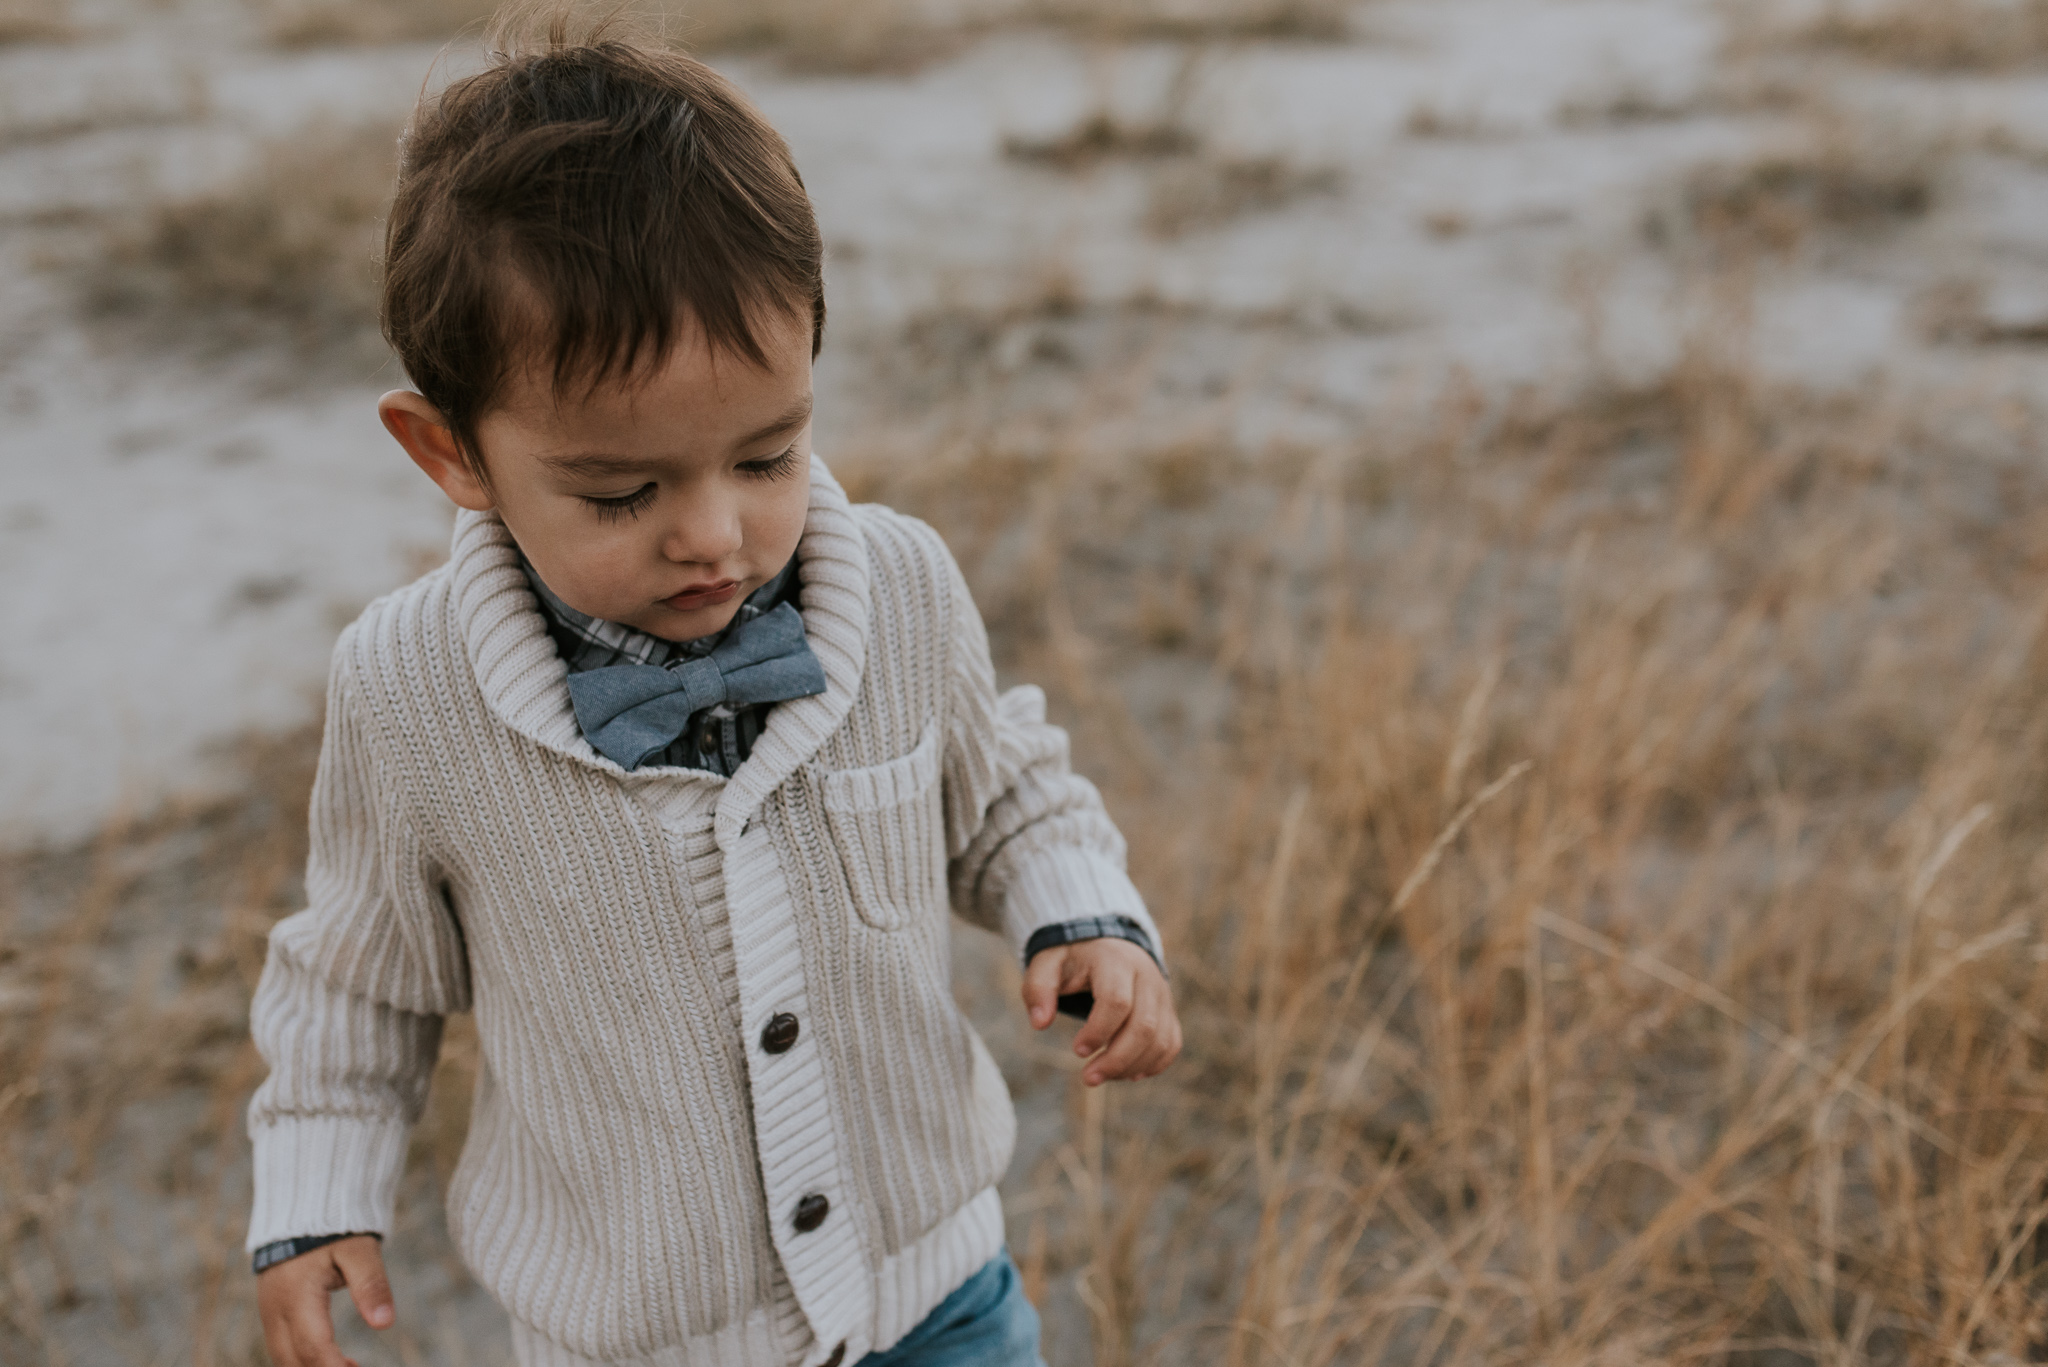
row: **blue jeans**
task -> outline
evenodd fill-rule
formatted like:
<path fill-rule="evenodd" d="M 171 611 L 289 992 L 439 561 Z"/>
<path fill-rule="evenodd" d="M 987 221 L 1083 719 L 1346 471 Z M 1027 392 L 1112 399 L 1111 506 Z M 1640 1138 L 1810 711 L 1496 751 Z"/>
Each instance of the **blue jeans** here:
<path fill-rule="evenodd" d="M 856 1367 L 1045 1367 L 1039 1352 L 1040 1322 L 1036 1311 L 1023 1293 L 1020 1276 L 1006 1248 L 960 1286 L 892 1348 L 862 1357 Z"/>

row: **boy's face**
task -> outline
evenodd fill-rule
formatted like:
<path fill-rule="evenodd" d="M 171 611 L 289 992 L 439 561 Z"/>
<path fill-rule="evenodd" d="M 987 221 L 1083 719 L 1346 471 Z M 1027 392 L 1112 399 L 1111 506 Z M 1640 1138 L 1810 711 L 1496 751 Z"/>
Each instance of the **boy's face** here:
<path fill-rule="evenodd" d="M 742 601 L 789 562 L 803 531 L 810 494 L 811 320 L 768 310 L 755 327 L 767 366 L 711 349 L 693 325 L 659 366 L 556 403 L 547 375 L 525 374 L 511 381 L 501 403 L 480 420 L 477 434 L 489 485 L 468 470 L 437 412 L 420 396 L 401 391 L 386 395 L 379 408 L 388 429 L 458 506 L 497 511 L 545 584 L 573 609 L 674 641 L 714 634 L 732 621 Z"/>

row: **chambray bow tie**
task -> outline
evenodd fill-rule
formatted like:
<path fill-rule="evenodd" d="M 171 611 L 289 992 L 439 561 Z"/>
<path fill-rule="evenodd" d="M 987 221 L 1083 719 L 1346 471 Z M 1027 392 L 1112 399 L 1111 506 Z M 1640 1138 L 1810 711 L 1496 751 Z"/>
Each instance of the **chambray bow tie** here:
<path fill-rule="evenodd" d="M 629 770 L 676 742 L 694 714 L 719 704 L 740 707 L 817 695 L 826 691 L 825 672 L 805 639 L 801 613 L 788 602 L 739 625 L 707 656 L 673 662 L 666 666 L 642 665 L 606 666 L 569 675 L 567 682 L 578 724 L 594 749 Z"/>

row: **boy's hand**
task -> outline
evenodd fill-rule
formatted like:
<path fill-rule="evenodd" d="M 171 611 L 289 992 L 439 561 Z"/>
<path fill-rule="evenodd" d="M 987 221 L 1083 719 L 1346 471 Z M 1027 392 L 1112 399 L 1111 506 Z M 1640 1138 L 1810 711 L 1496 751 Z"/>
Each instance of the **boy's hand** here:
<path fill-rule="evenodd" d="M 1132 942 L 1116 938 L 1100 938 L 1042 950 L 1030 960 L 1021 991 L 1033 1028 L 1043 1030 L 1052 1023 L 1060 995 L 1086 990 L 1092 992 L 1095 1006 L 1073 1041 L 1076 1054 L 1090 1059 L 1082 1080 L 1091 1087 L 1112 1079 L 1144 1079 L 1160 1073 L 1178 1056 L 1183 1038 L 1167 982 L 1149 953 Z"/>
<path fill-rule="evenodd" d="M 331 1293 L 346 1286 L 362 1319 L 374 1329 L 384 1329 L 394 1321 L 395 1312 L 377 1238 L 358 1234 L 278 1263 L 257 1275 L 259 1312 L 271 1360 L 278 1367 L 358 1367 L 342 1354 L 336 1342 L 330 1310 Z"/>

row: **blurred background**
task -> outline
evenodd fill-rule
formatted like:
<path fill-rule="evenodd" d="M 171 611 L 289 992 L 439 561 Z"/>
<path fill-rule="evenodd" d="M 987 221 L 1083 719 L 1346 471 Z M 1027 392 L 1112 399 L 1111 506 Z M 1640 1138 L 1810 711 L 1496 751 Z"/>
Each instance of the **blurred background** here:
<path fill-rule="evenodd" d="M 979 931 L 958 933 L 957 990 L 1006 1068 L 1025 1124 L 1005 1203 L 1052 1364 L 2007 1363 L 2048 1360 L 2048 656 L 2040 637 L 2048 596 L 2048 2 L 1993 0 L 706 0 L 648 12 L 744 87 L 792 142 L 830 253 L 816 446 L 849 490 L 931 519 L 968 569 L 1007 680 L 1041 682 L 1131 840 L 1132 867 L 1163 922 L 1190 1044 L 1161 1080 L 1086 1094 L 1058 1040 L 1022 1028 L 1013 964 Z M 0 0 L 0 1362 L 247 1365 L 265 1361 L 241 1244 L 249 1183 L 240 1109 L 262 1072 L 244 1023 L 268 925 L 296 908 L 327 650 L 364 603 L 445 557 L 449 511 L 376 424 L 375 395 L 402 382 L 375 330 L 375 261 L 398 133 L 418 93 L 479 64 L 483 0 Z M 400 1326 L 346 1340 L 364 1364 L 502 1364 L 504 1321 L 448 1250 L 437 1194 L 463 1138 L 475 1037 L 453 1024 L 391 1238 Z"/>

